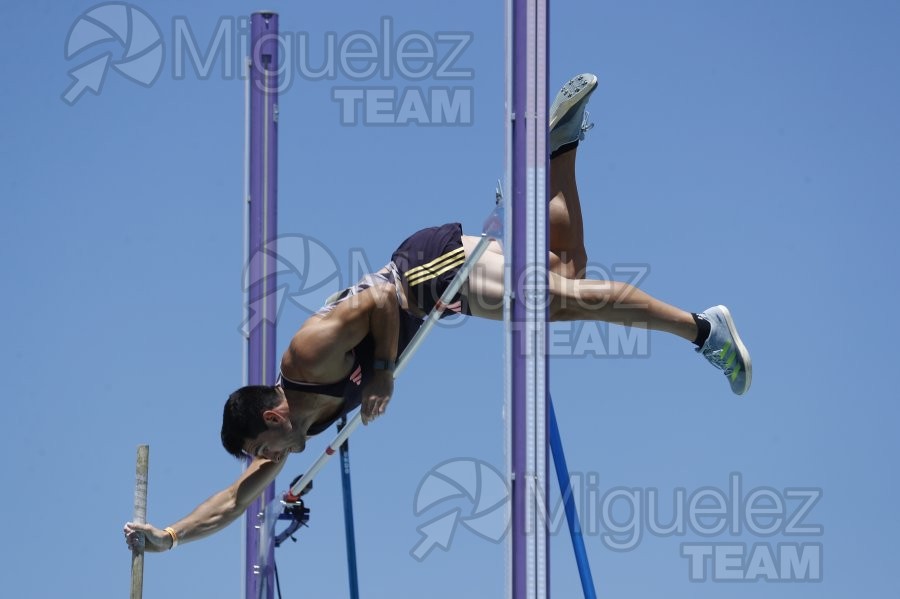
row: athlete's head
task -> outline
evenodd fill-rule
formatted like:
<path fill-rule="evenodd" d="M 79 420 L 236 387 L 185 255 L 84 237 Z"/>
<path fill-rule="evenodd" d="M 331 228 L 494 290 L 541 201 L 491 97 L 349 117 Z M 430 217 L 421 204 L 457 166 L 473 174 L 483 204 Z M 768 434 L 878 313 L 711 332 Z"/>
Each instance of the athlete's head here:
<path fill-rule="evenodd" d="M 298 439 L 290 418 L 290 409 L 283 391 L 279 386 L 244 386 L 231 394 L 225 404 L 221 433 L 222 443 L 228 453 L 236 457 L 261 457 L 278 461 L 286 457 L 287 453 L 302 451 L 305 445 L 305 438 Z"/>

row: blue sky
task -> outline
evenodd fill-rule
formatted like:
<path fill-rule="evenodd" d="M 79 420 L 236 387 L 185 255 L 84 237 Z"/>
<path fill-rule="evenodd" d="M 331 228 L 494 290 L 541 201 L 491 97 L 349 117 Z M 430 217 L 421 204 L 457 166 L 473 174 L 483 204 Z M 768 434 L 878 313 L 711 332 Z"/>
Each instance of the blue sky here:
<path fill-rule="evenodd" d="M 594 525 L 586 540 L 597 586 L 603 597 L 827 597 L 896 595 L 896 405 L 893 389 L 896 279 L 896 202 L 900 185 L 899 6 L 887 1 L 648 1 L 553 4 L 551 87 L 580 71 L 597 72 L 601 83 L 589 107 L 596 125 L 578 155 L 589 258 L 597 271 L 620 273 L 627 264 L 650 268 L 641 286 L 660 298 L 696 312 L 719 302 L 730 306 L 754 359 L 754 386 L 741 398 L 681 340 L 655 334 L 640 339 L 641 355 L 622 355 L 607 328 L 555 327 L 561 348 L 551 361 L 551 383 L 571 471 L 597 485 L 580 502 Z M 2 165 L 7 222 L 1 242 L 5 342 L 0 348 L 6 391 L 4 451 L 8 461 L 2 504 L 10 547 L 0 567 L 9 597 L 118 597 L 127 592 L 130 560 L 119 531 L 131 514 L 135 446 L 150 443 L 149 520 L 166 527 L 237 476 L 240 467 L 218 444 L 222 401 L 241 381 L 243 84 L 217 66 L 204 78 L 191 69 L 175 78 L 174 22 L 186 23 L 205 48 L 221 20 L 266 7 L 281 13 L 281 31 L 306 33 L 318 58 L 329 33 L 379 35 L 383 17 L 391 18 L 395 34 L 461 32 L 472 37 L 457 64 L 473 73 L 466 79 L 314 79 L 297 75 L 280 100 L 280 232 L 328 249 L 312 265 L 349 283 L 352 254 L 380 267 L 403 238 L 420 227 L 456 220 L 477 233 L 503 169 L 503 3 L 426 3 L 391 0 L 385 3 L 269 4 L 145 2 L 135 5 L 159 26 L 164 52 L 162 72 L 148 88 L 110 69 L 99 94 L 84 93 L 71 105 L 63 101 L 72 69 L 108 51 L 120 62 L 125 52 L 117 41 L 102 42 L 66 60 L 66 38 L 89 4 L 33 2 L 26 13 L 4 4 Z M 471 502 L 453 498 L 415 515 L 416 492 L 437 466 L 456 459 L 503 468 L 502 326 L 473 320 L 436 331 L 397 386 L 388 416 L 352 438 L 352 462 L 361 585 L 364 597 L 495 597 L 504 591 L 504 549 L 459 524 L 448 551 L 435 549 L 422 562 L 410 557 L 421 525 L 455 507 L 475 527 Z M 671 520 L 681 489 L 687 498 L 706 488 L 728 493 L 737 474 L 745 501 L 754 490 L 784 500 L 785 526 L 766 536 L 749 531 L 661 536 L 640 518 L 641 538 L 627 552 L 610 549 L 608 532 L 658 498 L 657 521 Z M 315 480 L 311 527 L 277 553 L 284 596 L 342 597 L 346 591 L 339 469 L 333 463 Z M 240 527 L 146 560 L 145 596 L 196 597 L 238 596 L 242 575 Z M 365 90 L 472 88 L 471 120 L 427 126 L 342 125 L 335 87 Z M 775 553 L 785 544 L 821 551 L 821 581 L 739 582 L 706 579 L 692 582 L 684 543 L 701 543 L 725 553 L 744 543 L 744 566 L 756 544 Z M 313 275 L 289 281 L 296 296 L 280 313 L 279 348 L 329 290 L 310 290 Z M 559 598 L 580 593 L 567 535 L 561 528 L 552 539 L 552 586 Z M 791 536 L 785 522 L 802 506 L 797 491 L 818 496 L 802 523 L 822 532 Z M 331 436 L 328 432 L 287 465 L 280 490 L 309 464 Z M 747 571 L 720 559 L 721 574 Z"/>

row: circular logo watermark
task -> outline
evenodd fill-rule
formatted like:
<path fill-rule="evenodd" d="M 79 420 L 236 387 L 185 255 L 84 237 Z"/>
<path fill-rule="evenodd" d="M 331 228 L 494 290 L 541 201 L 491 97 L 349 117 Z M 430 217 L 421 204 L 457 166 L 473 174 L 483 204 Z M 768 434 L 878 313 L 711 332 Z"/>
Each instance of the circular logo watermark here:
<path fill-rule="evenodd" d="M 95 6 L 78 17 L 70 29 L 65 43 L 65 58 L 70 60 L 88 49 L 109 42 L 117 42 L 119 51 L 106 50 L 99 55 L 84 61 L 69 71 L 72 82 L 62 95 L 63 101 L 72 106 L 87 90 L 99 96 L 110 66 L 127 79 L 149 88 L 160 75 L 163 66 L 164 50 L 160 29 L 150 16 L 136 6 L 127 3 L 113 2 Z"/>
<path fill-rule="evenodd" d="M 307 313 L 313 313 L 325 304 L 327 297 L 342 289 L 341 270 L 337 260 L 331 251 L 316 239 L 305 235 L 285 235 L 269 242 L 251 256 L 243 272 L 243 289 L 247 291 L 264 284 L 268 278 L 276 278 L 278 286 L 272 286 L 267 293 L 255 293 L 250 301 L 248 318 L 242 323 L 241 330 L 246 335 L 265 320 L 275 325 L 288 301 Z M 266 314 L 263 303 L 273 298 L 276 307 L 274 313 Z"/>
<path fill-rule="evenodd" d="M 420 483 L 414 501 L 415 516 L 419 516 L 433 507 L 443 504 L 445 508 L 440 514 L 416 528 L 422 537 L 410 551 L 410 555 L 418 561 L 423 561 L 435 547 L 440 547 L 446 551 L 450 546 L 459 523 L 480 537 L 496 543 L 503 539 L 509 527 L 509 512 L 507 506 L 510 496 L 509 489 L 501 473 L 492 465 L 484 461 L 472 458 L 460 458 L 447 461 L 430 470 Z M 452 506 L 454 498 L 467 500 L 471 505 L 470 510 Z"/>

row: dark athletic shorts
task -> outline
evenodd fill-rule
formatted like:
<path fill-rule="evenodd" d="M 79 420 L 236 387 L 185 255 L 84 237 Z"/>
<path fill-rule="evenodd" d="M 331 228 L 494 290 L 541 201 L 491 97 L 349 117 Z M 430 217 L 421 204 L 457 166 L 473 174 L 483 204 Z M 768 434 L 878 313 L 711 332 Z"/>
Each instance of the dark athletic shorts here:
<path fill-rule="evenodd" d="M 465 253 L 461 242 L 462 228 L 460 223 L 451 223 L 436 227 L 426 228 L 415 233 L 404 241 L 392 255 L 392 259 L 406 285 L 409 300 L 417 305 L 426 314 L 431 311 L 465 261 Z M 450 316 L 454 313 L 470 314 L 465 298 L 458 292 L 440 317 Z"/>

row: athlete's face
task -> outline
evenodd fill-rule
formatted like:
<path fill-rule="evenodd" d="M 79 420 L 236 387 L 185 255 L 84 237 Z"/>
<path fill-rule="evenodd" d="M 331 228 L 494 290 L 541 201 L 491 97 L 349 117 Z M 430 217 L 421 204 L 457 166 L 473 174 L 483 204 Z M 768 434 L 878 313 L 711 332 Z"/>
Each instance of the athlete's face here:
<path fill-rule="evenodd" d="M 278 462 L 282 460 L 290 453 L 298 453 L 305 450 L 306 437 L 293 427 L 290 418 L 290 411 L 282 390 L 277 388 L 278 392 L 282 395 L 282 403 L 275 408 L 264 412 L 262 417 L 267 428 L 255 438 L 245 442 L 244 452 L 253 457 L 259 457 Z"/>
<path fill-rule="evenodd" d="M 268 428 L 254 439 L 246 442 L 244 451 L 250 456 L 263 458 L 278 462 L 284 459 L 290 453 L 301 453 L 305 448 L 305 438 L 301 436 L 298 440 L 288 422 L 288 429 L 281 426 Z"/>

